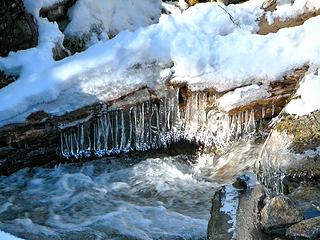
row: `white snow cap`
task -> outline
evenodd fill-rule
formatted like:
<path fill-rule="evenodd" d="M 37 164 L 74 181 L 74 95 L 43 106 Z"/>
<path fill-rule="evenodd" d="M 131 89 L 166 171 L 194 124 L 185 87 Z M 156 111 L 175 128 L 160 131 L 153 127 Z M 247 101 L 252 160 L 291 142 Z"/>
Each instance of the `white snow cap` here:
<path fill-rule="evenodd" d="M 301 82 L 296 94 L 297 98 L 290 101 L 286 107 L 285 109 L 287 113 L 301 115 L 299 116 L 305 115 L 317 110 L 320 110 L 320 70 L 317 72 L 306 75 L 302 82 Z"/>
<path fill-rule="evenodd" d="M 163 77 L 174 63 L 174 82 L 186 82 L 192 89 L 201 90 L 207 88 L 214 88 L 219 91 L 226 91 L 246 85 L 258 83 L 264 85 L 268 85 L 270 81 L 277 80 L 289 71 L 307 64 L 315 65 L 320 64 L 320 31 L 316 31 L 320 25 L 320 17 L 315 17 L 307 21 L 301 26 L 281 30 L 277 33 L 262 36 L 254 33 L 258 30 L 257 19 L 262 16 L 263 12 L 260 8 L 263 0 L 256 0 L 237 5 L 222 6 L 216 3 L 210 3 L 198 4 L 179 15 L 162 16 L 159 23 L 144 28 L 140 28 L 133 32 L 125 31 L 121 32 L 114 38 L 105 42 L 99 42 L 83 52 L 57 62 L 53 62 L 51 50 L 54 42 L 59 33 L 57 26 L 44 21 L 43 28 L 40 32 L 40 42 L 39 47 L 9 54 L 8 58 L 0 58 L 0 68 L 10 73 L 20 73 L 20 78 L 15 82 L 0 90 L 0 125 L 24 120 L 27 115 L 34 111 L 42 110 L 55 114 L 62 114 L 98 101 L 109 101 L 131 92 L 142 86 L 147 86 L 151 88 L 164 84 L 167 78 Z M 232 21 L 226 11 L 236 20 Z"/>
<path fill-rule="evenodd" d="M 135 30 L 139 27 L 143 27 L 158 22 L 161 14 L 161 0 L 78 0 L 68 13 L 71 20 L 65 31 L 66 34 L 79 35 L 89 32 L 95 28 L 110 35 L 115 35 L 119 32 L 127 29 L 131 31 Z"/>

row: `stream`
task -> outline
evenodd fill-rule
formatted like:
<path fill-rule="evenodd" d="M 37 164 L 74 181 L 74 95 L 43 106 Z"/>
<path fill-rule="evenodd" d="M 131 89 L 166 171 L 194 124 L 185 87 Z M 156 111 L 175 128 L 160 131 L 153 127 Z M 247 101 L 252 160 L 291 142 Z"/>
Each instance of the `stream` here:
<path fill-rule="evenodd" d="M 164 153 L 145 156 L 143 154 L 127 155 L 105 158 L 89 162 L 73 164 L 62 164 L 53 168 L 42 168 L 24 169 L 7 177 L 0 177 L 0 229 L 27 240 L 66 239 L 206 239 L 207 233 L 207 225 L 210 218 L 211 200 L 215 191 L 223 185 L 230 184 L 240 174 L 251 170 L 260 146 L 253 141 L 240 141 L 219 157 L 215 157 L 208 154 L 198 155 L 183 155 L 170 156 Z"/>

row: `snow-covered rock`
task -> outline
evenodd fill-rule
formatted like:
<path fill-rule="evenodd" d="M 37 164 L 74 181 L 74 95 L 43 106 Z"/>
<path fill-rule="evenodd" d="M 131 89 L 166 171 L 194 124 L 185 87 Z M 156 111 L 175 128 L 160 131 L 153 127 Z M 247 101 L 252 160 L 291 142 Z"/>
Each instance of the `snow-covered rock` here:
<path fill-rule="evenodd" d="M 70 9 L 69 16 L 71 21 L 65 30 L 65 34 L 76 35 L 81 35 L 93 31 L 101 35 L 105 34 L 99 38 L 103 38 L 107 36 L 112 37 L 119 33 L 120 31 L 127 30 L 133 31 L 140 27 L 144 27 L 158 22 L 161 14 L 161 0 L 108 0 L 104 1 L 98 0 L 78 0 L 74 6 Z"/>
<path fill-rule="evenodd" d="M 265 12 L 260 8 L 264 1 L 258 0 L 236 5 L 223 6 L 216 3 L 197 4 L 181 14 L 161 16 L 159 23 L 132 32 L 126 31 L 120 32 L 114 39 L 104 42 L 100 41 L 84 52 L 55 63 L 52 57 L 52 49 L 64 39 L 57 25 L 39 17 L 37 19 L 40 35 L 39 47 L 11 54 L 6 58 L 0 58 L 0 68 L 11 74 L 20 74 L 18 81 L 0 90 L 0 125 L 24 120 L 31 112 L 44 110 L 49 113 L 60 115 L 65 113 L 96 102 L 113 100 L 145 86 L 151 89 L 169 83 L 187 84 L 191 90 L 200 90 L 212 88 L 220 93 L 244 86 L 254 84 L 261 86 L 261 97 L 265 96 L 262 91 L 271 82 L 277 80 L 294 69 L 307 65 L 319 65 L 320 54 L 319 50 L 320 34 L 316 29 L 320 24 L 320 17 L 314 17 L 301 26 L 281 30 L 277 33 L 264 36 L 254 34 L 260 29 L 258 20 Z M 30 0 L 25 0 L 27 9 L 35 14 L 39 11 L 42 5 Z M 246 99 L 256 99 L 259 95 L 258 91 L 247 91 Z"/>

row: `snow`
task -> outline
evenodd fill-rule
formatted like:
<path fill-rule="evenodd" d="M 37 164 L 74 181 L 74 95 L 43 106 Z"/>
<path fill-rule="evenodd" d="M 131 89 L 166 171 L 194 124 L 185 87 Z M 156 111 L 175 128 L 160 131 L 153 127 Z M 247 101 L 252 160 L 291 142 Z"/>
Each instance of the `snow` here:
<path fill-rule="evenodd" d="M 230 110 L 250 102 L 264 98 L 268 97 L 271 95 L 263 85 L 262 86 L 256 85 L 258 84 L 254 84 L 249 86 L 238 88 L 225 94 L 220 98 L 217 101 L 219 108 L 223 109 L 226 111 L 230 111 Z"/>
<path fill-rule="evenodd" d="M 15 237 L 13 235 L 0 231 L 0 239 L 3 240 L 23 240 L 23 239 Z"/>
<path fill-rule="evenodd" d="M 226 214 L 230 217 L 230 220 L 228 222 L 230 225 L 230 229 L 228 229 L 228 232 L 232 232 L 232 240 L 235 239 L 236 239 L 236 231 L 237 215 L 237 211 L 239 203 L 239 194 L 235 188 L 231 185 L 226 185 L 225 188 L 225 199 L 223 199 L 222 206 L 220 209 L 220 211 Z"/>
<path fill-rule="evenodd" d="M 74 6 L 70 10 L 68 14 L 71 20 L 65 31 L 66 34 L 75 35 L 81 35 L 92 31 L 103 32 L 110 36 L 114 36 L 119 32 L 127 29 L 131 31 L 135 30 L 140 27 L 149 25 L 158 22 L 161 14 L 161 0 L 107 0 L 102 1 L 100 0 L 78 0 Z"/>
<path fill-rule="evenodd" d="M 312 112 L 320 109 L 320 70 L 317 71 L 319 72 L 314 73 L 310 73 L 306 75 L 302 82 L 301 82 L 296 94 L 298 98 L 291 100 L 288 104 L 285 109 L 286 112 L 290 114 L 295 114 L 300 116 L 308 114 Z"/>
<path fill-rule="evenodd" d="M 320 32 L 315 30 L 320 24 L 320 17 L 314 17 L 301 26 L 281 30 L 277 33 L 263 36 L 254 33 L 259 29 L 257 19 L 263 15 L 262 0 L 256 0 L 237 5 L 226 6 L 215 3 L 198 4 L 180 14 L 172 15 L 162 15 L 158 24 L 138 29 L 133 32 L 123 31 L 111 40 L 98 42 L 84 52 L 72 56 L 57 62 L 53 61 L 51 49 L 62 40 L 63 36 L 56 25 L 38 17 L 40 40 L 38 47 L 9 54 L 8 58 L 0 58 L 0 70 L 21 75 L 17 81 L 0 90 L 0 126 L 8 123 L 23 121 L 31 112 L 43 110 L 49 113 L 60 115 L 98 101 L 110 101 L 144 86 L 153 89 L 164 85 L 170 75 L 175 74 L 171 82 L 185 82 L 194 90 L 201 90 L 207 88 L 214 88 L 218 91 L 226 91 L 251 84 L 268 85 L 270 81 L 277 80 L 290 70 L 306 64 L 319 65 L 320 59 Z M 25 0 L 27 9 L 35 14 L 41 5 L 32 0 Z M 245 97 L 248 99 L 255 99 L 260 95 L 256 85 L 246 92 L 253 95 Z M 89 13 L 96 6 L 93 2 L 88 8 Z M 266 96 L 264 88 L 260 87 L 262 96 Z M 240 96 L 245 95 L 237 90 L 234 94 Z M 225 101 L 234 105 L 230 98 Z M 80 0 L 78 6 L 87 2 Z M 233 19 L 225 12 L 232 14 Z"/>
<path fill-rule="evenodd" d="M 295 18 L 304 13 L 309 12 L 313 12 L 319 10 L 320 10 L 320 1 L 318 0 L 296 0 L 292 2 L 291 0 L 278 0 L 277 2 L 277 6 L 276 10 L 272 12 L 268 12 L 267 15 L 268 23 L 272 25 L 274 21 L 277 17 L 281 20 L 283 20 Z"/>

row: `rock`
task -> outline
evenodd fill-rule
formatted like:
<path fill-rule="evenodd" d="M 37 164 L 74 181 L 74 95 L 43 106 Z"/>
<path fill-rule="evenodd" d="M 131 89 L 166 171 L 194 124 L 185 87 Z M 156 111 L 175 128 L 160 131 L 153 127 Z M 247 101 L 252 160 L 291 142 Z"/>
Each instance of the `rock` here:
<path fill-rule="evenodd" d="M 314 217 L 320 216 L 320 184 L 316 182 L 307 182 L 303 181 L 305 182 L 301 182 L 299 186 L 291 192 L 289 196 L 294 202 L 297 207 L 303 214 L 306 219 Z"/>
<path fill-rule="evenodd" d="M 212 200 L 211 218 L 210 219 L 208 225 L 208 229 L 207 234 L 208 240 L 219 240 L 232 239 L 232 233 L 228 231 L 232 226 L 229 222 L 230 222 L 231 218 L 229 215 L 221 211 L 222 206 L 226 196 L 225 189 L 226 188 L 224 188 L 217 191 L 216 191 Z"/>
<path fill-rule="evenodd" d="M 291 226 L 291 227 L 287 229 L 286 234 L 286 235 L 295 239 L 305 239 L 316 240 L 320 239 L 320 217 L 316 217 L 314 218 L 308 219 L 300 222 Z"/>
<path fill-rule="evenodd" d="M 47 19 L 52 22 L 58 22 L 58 23 L 67 19 L 68 19 L 68 15 L 67 13 L 69 8 L 73 6 L 75 4 L 76 0 L 63 0 L 56 3 L 49 7 L 42 8 L 40 11 L 40 16 Z"/>
<path fill-rule="evenodd" d="M 87 44 L 90 39 L 90 36 L 88 35 L 77 36 L 65 35 L 63 46 L 71 52 L 71 54 L 75 54 L 77 52 L 81 52 L 87 49 Z"/>
<path fill-rule="evenodd" d="M 292 142 L 291 146 L 295 152 L 300 153 L 306 150 L 320 146 L 320 109 L 308 115 L 301 116 L 287 115 L 283 116 L 274 128 L 276 130 L 280 132 L 286 132 L 287 134 L 292 136 Z"/>
<path fill-rule="evenodd" d="M 187 3 L 191 6 L 192 6 L 198 3 L 209 2 L 217 2 L 225 4 L 223 5 L 234 4 L 240 3 L 246 1 L 248 0 L 186 0 Z"/>
<path fill-rule="evenodd" d="M 228 110 L 228 115 L 235 115 L 244 112 L 254 110 L 255 120 L 262 119 L 271 118 L 276 116 L 282 111 L 284 107 L 287 103 L 291 95 L 293 95 L 296 90 L 298 83 L 302 80 L 306 73 L 309 68 L 308 66 L 304 66 L 300 68 L 294 69 L 289 73 L 276 81 L 271 82 L 269 86 L 267 86 L 267 91 L 270 95 L 269 97 L 256 100 L 234 108 Z M 227 94 L 227 92 L 223 94 Z"/>
<path fill-rule="evenodd" d="M 35 112 L 29 115 L 26 120 L 27 123 L 32 123 L 43 122 L 47 120 L 50 116 L 49 114 L 43 111 L 37 111 L 39 112 Z"/>
<path fill-rule="evenodd" d="M 247 183 L 248 179 L 249 180 L 247 176 L 240 176 L 240 178 L 239 176 L 233 184 L 232 183 L 233 187 L 235 187 L 237 189 L 242 190 L 246 190 L 248 188 Z"/>
<path fill-rule="evenodd" d="M 16 80 L 16 77 L 8 75 L 7 75 L 2 71 L 0 71 L 0 89 L 8 85 Z"/>
<path fill-rule="evenodd" d="M 259 225 L 259 220 L 260 216 L 259 215 L 260 211 L 263 206 L 264 199 L 266 198 L 266 190 L 264 186 L 260 184 L 256 184 L 253 188 L 248 188 L 246 191 L 240 192 L 239 200 L 239 204 L 237 212 L 237 220 L 236 229 L 237 227 L 236 238 L 238 240 L 255 240 L 257 239 L 262 240 L 267 238 L 263 232 L 261 232 Z"/>
<path fill-rule="evenodd" d="M 52 50 L 53 54 L 53 58 L 57 61 L 65 58 L 71 55 L 71 52 L 63 46 L 59 44 L 57 44 Z"/>
<path fill-rule="evenodd" d="M 269 234 L 285 234 L 285 229 L 293 224 L 303 220 L 303 216 L 295 206 L 293 202 L 287 197 L 283 196 L 277 196 L 268 200 L 266 204 L 263 208 L 261 212 L 261 225 L 264 231 Z"/>
<path fill-rule="evenodd" d="M 264 35 L 271 33 L 275 33 L 279 31 L 280 29 L 293 27 L 298 26 L 304 24 L 304 22 L 313 17 L 320 15 L 320 10 L 316 10 L 312 7 L 309 7 L 307 1 L 305 1 L 306 3 L 304 7 L 304 11 L 302 11 L 298 13 L 292 18 L 293 17 L 282 18 L 276 17 L 272 23 L 273 24 L 269 24 L 268 17 L 268 13 L 275 11 L 278 7 L 279 1 L 273 0 L 266 0 L 262 7 L 265 11 L 266 12 L 262 18 L 260 19 L 259 26 L 259 31 L 256 33 Z"/>
<path fill-rule="evenodd" d="M 38 32 L 36 24 L 32 15 L 26 13 L 22 0 L 7 0 L 5 1 L 0 1 L 0 56 L 4 57 L 7 56 L 10 51 L 16 51 L 33 47 L 37 46 L 38 40 Z"/>

